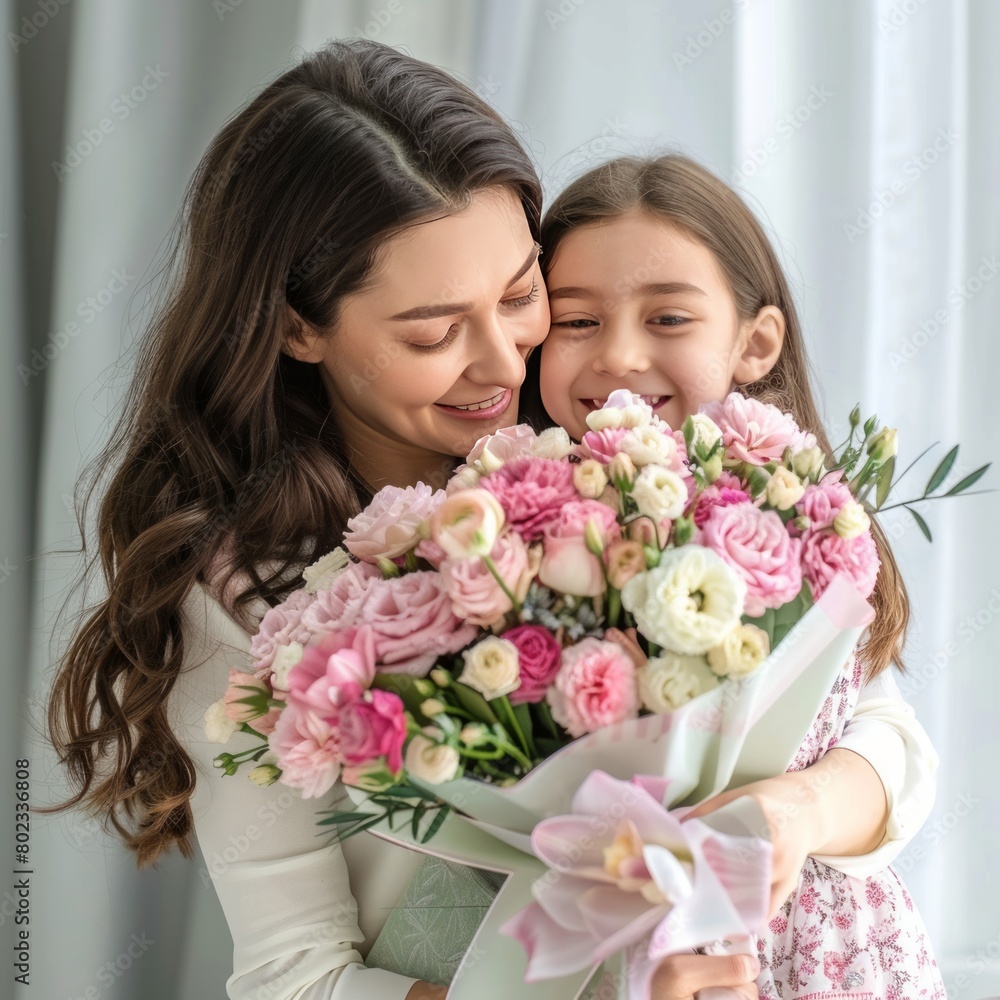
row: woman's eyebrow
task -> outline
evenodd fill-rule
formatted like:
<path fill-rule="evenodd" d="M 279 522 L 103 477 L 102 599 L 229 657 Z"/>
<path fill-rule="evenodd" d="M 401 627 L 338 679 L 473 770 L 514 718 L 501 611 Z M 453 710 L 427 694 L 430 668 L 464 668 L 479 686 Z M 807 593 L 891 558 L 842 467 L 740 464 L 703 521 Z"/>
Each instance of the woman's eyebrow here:
<path fill-rule="evenodd" d="M 472 303 L 437 303 L 428 305 L 414 307 L 390 317 L 391 320 L 401 321 L 419 319 L 431 319 L 471 311 L 474 307 Z M 534 264 L 541 250 L 541 246 L 536 241 L 527 257 L 516 273 L 507 284 L 505 288 L 510 288 L 526 274 Z"/>

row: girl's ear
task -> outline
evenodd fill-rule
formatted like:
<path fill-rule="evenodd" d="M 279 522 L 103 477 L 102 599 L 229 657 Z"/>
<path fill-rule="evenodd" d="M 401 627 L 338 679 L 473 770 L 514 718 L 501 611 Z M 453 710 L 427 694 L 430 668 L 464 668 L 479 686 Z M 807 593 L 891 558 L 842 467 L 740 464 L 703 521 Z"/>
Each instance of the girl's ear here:
<path fill-rule="evenodd" d="M 299 361 L 311 363 L 319 363 L 325 358 L 325 352 L 322 335 L 302 319 L 300 315 L 292 308 L 288 306 L 288 330 L 281 351 Z"/>
<path fill-rule="evenodd" d="M 736 384 L 745 384 L 756 381 L 767 375 L 775 365 L 782 349 L 786 328 L 784 315 L 776 306 L 768 305 L 763 307 L 754 318 L 743 324 L 740 333 L 740 338 L 743 345 L 742 353 L 733 373 L 733 379 Z"/>

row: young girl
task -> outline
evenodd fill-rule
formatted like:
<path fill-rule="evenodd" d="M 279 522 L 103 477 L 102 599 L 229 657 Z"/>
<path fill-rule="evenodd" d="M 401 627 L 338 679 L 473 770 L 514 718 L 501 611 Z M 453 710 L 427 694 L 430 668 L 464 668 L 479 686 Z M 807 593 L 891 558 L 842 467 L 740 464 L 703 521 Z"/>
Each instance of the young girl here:
<path fill-rule="evenodd" d="M 538 370 L 542 402 L 549 417 L 579 439 L 586 430 L 586 416 L 619 387 L 638 393 L 675 429 L 705 401 L 721 401 L 733 390 L 788 410 L 830 452 L 809 387 L 803 342 L 787 284 L 762 228 L 737 195 L 711 173 L 685 157 L 672 155 L 651 159 L 623 158 L 598 167 L 577 180 L 556 200 L 543 221 L 542 240 L 552 328 L 542 348 Z M 946 994 L 921 921 L 902 882 L 887 864 L 926 817 L 936 757 L 886 671 L 892 661 L 900 664 L 908 612 L 906 593 L 884 535 L 873 521 L 882 566 L 872 600 L 877 614 L 866 639 L 843 671 L 787 774 L 746 786 L 703 803 L 693 814 L 701 815 L 742 794 L 753 794 L 770 820 L 776 846 L 771 923 L 758 945 L 760 997 L 942 999 Z M 870 727 L 878 714 L 903 733 L 910 756 L 893 758 Z M 852 780 L 830 780 L 848 768 Z"/>

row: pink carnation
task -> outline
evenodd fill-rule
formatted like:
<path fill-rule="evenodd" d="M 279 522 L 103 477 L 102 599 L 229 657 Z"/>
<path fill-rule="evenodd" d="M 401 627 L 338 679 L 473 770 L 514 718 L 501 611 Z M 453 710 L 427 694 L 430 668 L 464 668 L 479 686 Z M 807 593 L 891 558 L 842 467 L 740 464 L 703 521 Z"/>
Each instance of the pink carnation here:
<path fill-rule="evenodd" d="M 519 656 L 520 685 L 508 695 L 511 704 L 536 703 L 545 700 L 546 692 L 561 665 L 561 646 L 553 634 L 546 628 L 525 623 L 505 632 L 500 637 L 516 645 Z"/>
<path fill-rule="evenodd" d="M 547 524 L 557 517 L 563 505 L 578 498 L 573 481 L 573 467 L 569 462 L 530 457 L 516 459 L 490 475 L 484 476 L 479 485 L 493 494 L 504 508 L 508 522 L 527 542 L 540 538 Z"/>
<path fill-rule="evenodd" d="M 376 567 L 368 563 L 355 563 L 351 562 L 339 573 L 328 588 L 317 591 L 314 600 L 302 614 L 301 623 L 313 636 L 322 635 L 355 622 L 358 605 L 373 580 L 380 579 L 381 575 Z"/>
<path fill-rule="evenodd" d="M 752 496 L 743 488 L 743 484 L 739 477 L 725 470 L 718 479 L 703 490 L 698 499 L 693 515 L 696 526 L 702 527 L 714 506 L 730 506 L 743 503 L 752 503 Z"/>
<path fill-rule="evenodd" d="M 803 539 L 802 562 L 804 575 L 812 590 L 814 597 L 818 598 L 825 590 L 836 573 L 842 572 L 850 576 L 861 595 L 867 599 L 874 590 L 880 564 L 876 544 L 870 533 L 865 532 L 851 539 L 845 539 L 830 530 L 810 530 Z"/>
<path fill-rule="evenodd" d="M 478 558 L 446 559 L 440 563 L 439 570 L 455 614 L 472 625 L 489 626 L 513 608 L 511 601 L 482 559 Z M 521 600 L 527 591 L 526 581 L 522 579 L 527 571 L 529 561 L 526 545 L 516 531 L 507 530 L 497 538 L 490 555 L 496 569 L 510 591 Z"/>
<path fill-rule="evenodd" d="M 563 650 L 561 666 L 547 695 L 553 718 L 575 738 L 606 726 L 638 716 L 638 698 L 634 663 L 621 647 L 613 643 L 589 637 Z"/>
<path fill-rule="evenodd" d="M 406 722 L 402 701 L 396 694 L 378 689 L 373 689 L 365 697 L 357 699 L 345 705 L 339 716 L 338 723 L 341 756 L 345 763 L 352 765 L 363 764 L 381 757 L 385 758 L 390 771 L 397 774 L 402 768 L 402 748 L 406 738 Z"/>
<path fill-rule="evenodd" d="M 370 687 L 375 675 L 375 638 L 371 628 L 361 626 L 328 635 L 315 645 L 306 649 L 301 660 L 289 670 L 289 702 L 304 710 L 309 710 L 325 718 L 334 719 L 345 704 L 357 698 Z"/>
<path fill-rule="evenodd" d="M 604 464 L 608 464 L 620 450 L 620 442 L 627 432 L 626 428 L 606 428 L 599 431 L 588 430 L 583 436 L 581 443 L 581 449 L 587 457 L 592 458 Z"/>
<path fill-rule="evenodd" d="M 802 585 L 801 541 L 790 536 L 779 515 L 773 511 L 764 512 L 748 503 L 731 506 L 712 506 L 703 527 L 702 543 L 716 552 L 745 579 L 747 588 L 744 610 L 750 617 L 759 617 L 767 608 L 777 608 L 797 597 Z"/>
<path fill-rule="evenodd" d="M 379 491 L 365 510 L 349 520 L 343 545 L 357 557 L 367 562 L 376 563 L 379 558 L 395 558 L 402 555 L 416 544 L 418 537 L 417 531 L 421 523 L 430 518 L 437 506 L 447 498 L 443 490 L 434 491 L 423 482 L 415 486 L 404 488 L 389 486 Z"/>
<path fill-rule="evenodd" d="M 292 642 L 306 643 L 310 637 L 311 631 L 300 622 L 304 613 L 313 602 L 313 597 L 302 588 L 291 593 L 284 602 L 269 610 L 264 614 L 257 633 L 251 640 L 250 652 L 254 659 L 253 669 L 257 673 L 272 664 L 277 649 Z"/>
<path fill-rule="evenodd" d="M 406 673 L 412 676 L 425 676 L 439 656 L 459 651 L 477 635 L 477 627 L 463 622 L 454 613 L 442 578 L 437 572 L 417 571 L 393 578 L 373 581 L 358 607 L 358 619 L 371 628 L 374 634 L 375 654 L 381 671 L 391 673 Z"/>
<path fill-rule="evenodd" d="M 733 391 L 722 401 L 702 404 L 698 410 L 714 421 L 722 431 L 728 458 L 756 465 L 763 465 L 770 461 L 780 461 L 786 447 L 791 446 L 796 452 L 816 445 L 815 435 L 801 431 L 791 414 L 782 412 L 776 407 Z"/>
<path fill-rule="evenodd" d="M 301 710 L 290 703 L 282 712 L 275 729 L 268 740 L 270 748 L 277 758 L 278 765 L 282 770 L 281 780 L 284 784 L 302 789 L 302 798 L 316 798 L 322 796 L 334 785 L 341 771 L 341 762 L 337 732 L 327 720 L 308 710 Z"/>

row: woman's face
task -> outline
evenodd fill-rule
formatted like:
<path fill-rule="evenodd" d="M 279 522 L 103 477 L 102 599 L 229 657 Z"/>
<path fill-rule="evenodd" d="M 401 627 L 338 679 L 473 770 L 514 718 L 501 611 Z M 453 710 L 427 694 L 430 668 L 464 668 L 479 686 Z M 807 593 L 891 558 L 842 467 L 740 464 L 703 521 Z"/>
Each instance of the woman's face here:
<path fill-rule="evenodd" d="M 749 381 L 758 369 L 752 362 L 766 332 L 753 332 L 756 321 L 742 325 L 725 278 L 710 250 L 674 227 L 637 210 L 604 222 L 579 227 L 561 239 L 547 276 L 551 313 L 551 332 L 543 349 L 540 366 L 542 399 L 548 414 L 577 440 L 587 431 L 586 417 L 616 389 L 625 388 L 643 396 L 660 417 L 676 428 L 704 402 L 723 398 L 736 381 Z"/>
<path fill-rule="evenodd" d="M 437 483 L 449 467 L 442 457 L 466 455 L 478 438 L 515 422 L 527 354 L 544 339 L 549 327 L 549 309 L 533 239 L 520 200 L 508 189 L 492 188 L 478 192 L 465 210 L 415 226 L 386 242 L 373 284 L 343 300 L 339 322 L 331 336 L 314 339 L 311 351 L 288 347 L 301 360 L 318 361 L 353 462 L 374 486 L 386 481 L 402 485 L 420 478 Z"/>

